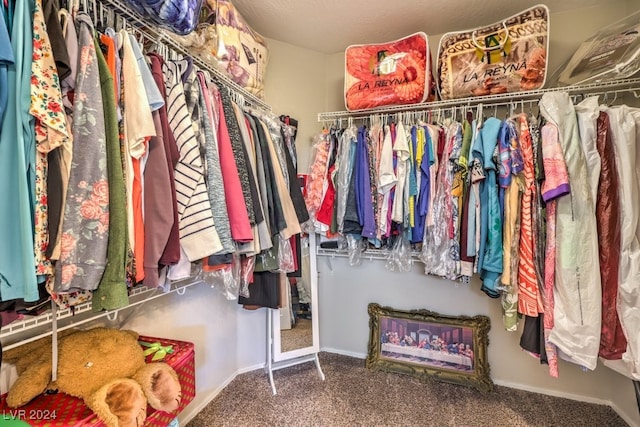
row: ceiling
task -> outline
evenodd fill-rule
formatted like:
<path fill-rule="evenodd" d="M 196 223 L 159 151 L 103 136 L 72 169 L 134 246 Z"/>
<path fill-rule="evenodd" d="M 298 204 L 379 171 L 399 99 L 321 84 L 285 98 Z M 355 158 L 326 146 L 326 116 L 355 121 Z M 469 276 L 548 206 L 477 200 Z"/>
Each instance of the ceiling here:
<path fill-rule="evenodd" d="M 515 14 L 538 3 L 534 1 L 521 0 L 308 0 L 232 0 L 251 27 L 266 37 L 324 53 L 342 52 L 349 44 L 375 43 L 391 41 L 419 31 L 432 35 L 490 24 Z M 546 4 L 552 13 L 598 5 L 612 4 L 612 0 L 545 0 Z"/>

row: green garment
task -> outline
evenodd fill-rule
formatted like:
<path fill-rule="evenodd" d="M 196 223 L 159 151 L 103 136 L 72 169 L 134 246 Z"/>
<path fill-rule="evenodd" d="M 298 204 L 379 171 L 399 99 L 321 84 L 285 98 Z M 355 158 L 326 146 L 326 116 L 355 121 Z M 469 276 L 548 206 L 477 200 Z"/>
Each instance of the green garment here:
<path fill-rule="evenodd" d="M 92 311 L 112 310 L 124 307 L 129 304 L 128 293 L 125 278 L 126 253 L 127 245 L 127 228 L 125 188 L 121 158 L 117 114 L 116 109 L 113 78 L 98 43 L 95 39 L 102 93 L 105 128 L 105 140 L 107 155 L 108 183 L 109 187 L 109 239 L 107 249 L 107 264 L 98 288 L 93 292 Z"/>

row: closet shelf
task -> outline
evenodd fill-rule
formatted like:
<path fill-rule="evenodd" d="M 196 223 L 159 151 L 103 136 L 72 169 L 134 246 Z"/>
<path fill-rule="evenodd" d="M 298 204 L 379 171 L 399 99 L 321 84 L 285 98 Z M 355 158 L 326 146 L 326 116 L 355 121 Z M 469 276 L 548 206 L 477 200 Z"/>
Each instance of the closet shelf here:
<path fill-rule="evenodd" d="M 214 64 L 209 64 L 197 56 L 191 55 L 187 49 L 179 42 L 174 34 L 161 28 L 151 26 L 122 0 L 99 0 L 100 3 L 111 7 L 115 12 L 128 20 L 137 23 L 133 30 L 140 33 L 150 41 L 160 44 L 166 45 L 176 52 L 186 57 L 191 57 L 194 63 L 202 69 L 211 73 L 214 77 L 234 94 L 240 97 L 243 104 L 249 104 L 266 111 L 272 111 L 271 107 L 261 99 L 249 92 L 227 76 L 224 72 L 216 68 Z"/>
<path fill-rule="evenodd" d="M 92 308 L 91 301 L 77 305 L 73 311 L 69 308 L 62 310 L 49 310 L 41 315 L 14 321 L 0 329 L 0 341 L 13 335 L 49 325 L 53 322 L 54 316 L 58 322 L 62 320 L 86 313 L 91 312 Z M 204 283 L 200 280 L 194 280 L 194 278 L 190 278 L 172 283 L 169 291 L 165 292 L 160 288 L 149 288 L 145 286 L 137 286 L 132 289 L 129 296 L 133 301 L 127 306 L 117 310 L 98 312 L 79 322 L 74 322 L 66 326 L 56 329 L 59 331 L 85 323 L 96 320 L 103 317 L 107 317 L 118 311 L 127 309 L 168 294 L 175 292 L 180 294 L 190 287 L 197 284 Z M 45 333 L 22 340 L 15 344 L 2 347 L 7 350 L 14 346 L 21 345 L 51 334 L 51 329 Z"/>
<path fill-rule="evenodd" d="M 485 107 L 510 106 L 518 106 L 521 102 L 534 100 L 549 92 L 566 92 L 571 95 L 604 94 L 615 94 L 625 92 L 632 92 L 634 96 L 640 97 L 640 78 L 631 78 L 622 80 L 608 81 L 588 84 L 559 87 L 503 94 L 464 98 L 407 105 L 397 105 L 364 110 L 326 112 L 318 113 L 317 122 L 332 121 L 337 119 L 363 117 L 378 114 L 405 112 L 424 110 L 435 110 L 453 107 L 469 107 L 481 105 Z"/>
<path fill-rule="evenodd" d="M 362 259 L 375 260 L 387 260 L 390 254 L 390 251 L 386 249 L 367 249 L 360 254 Z M 332 257 L 330 258 L 341 257 L 348 257 L 349 255 L 347 251 L 343 249 L 329 249 L 317 247 L 317 256 Z M 420 252 L 412 252 L 411 258 L 412 262 L 419 261 Z"/>

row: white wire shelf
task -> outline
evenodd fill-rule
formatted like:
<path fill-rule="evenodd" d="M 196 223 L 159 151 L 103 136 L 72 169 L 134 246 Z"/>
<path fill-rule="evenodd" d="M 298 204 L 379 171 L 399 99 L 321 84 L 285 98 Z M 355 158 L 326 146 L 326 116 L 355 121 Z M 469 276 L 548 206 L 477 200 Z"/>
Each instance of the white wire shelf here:
<path fill-rule="evenodd" d="M 169 290 L 165 292 L 162 288 L 150 288 L 143 286 L 137 286 L 131 289 L 129 296 L 132 301 L 125 307 L 120 309 L 98 312 L 82 320 L 56 329 L 59 331 L 73 327 L 105 317 L 115 316 L 121 310 L 125 310 L 171 293 L 175 293 L 182 294 L 189 287 L 202 283 L 203 281 L 193 278 L 183 280 L 174 282 L 170 286 Z M 73 311 L 69 308 L 62 310 L 55 310 L 55 316 L 51 309 L 37 316 L 27 316 L 23 319 L 12 322 L 0 329 L 0 340 L 3 340 L 13 335 L 20 333 L 42 328 L 51 325 L 55 317 L 57 322 L 66 319 L 70 319 L 92 311 L 92 303 L 90 301 L 77 305 Z M 8 346 L 4 346 L 5 351 L 15 346 L 29 342 L 51 334 L 51 329 L 39 335 L 30 337 Z"/>
<path fill-rule="evenodd" d="M 482 105 L 483 107 L 512 106 L 519 106 L 521 102 L 534 100 L 546 93 L 555 92 L 566 92 L 571 95 L 604 94 L 616 95 L 620 93 L 631 92 L 636 97 L 640 97 L 640 78 L 631 78 L 621 80 L 597 82 L 589 84 L 558 87 L 511 93 L 476 97 L 460 98 L 456 99 L 421 103 L 417 104 L 388 106 L 365 110 L 322 112 L 318 114 L 318 122 L 323 122 L 349 118 L 366 117 L 370 115 L 420 111 L 422 110 L 431 111 L 441 110 L 453 107 L 472 107 Z"/>
<path fill-rule="evenodd" d="M 368 248 L 360 254 L 360 258 L 372 261 L 375 260 L 387 260 L 390 254 L 390 249 L 376 249 Z M 331 258 L 340 257 L 348 257 L 349 255 L 346 249 L 335 249 L 323 248 L 318 245 L 316 252 L 318 256 L 331 257 Z M 414 251 L 411 255 L 412 263 L 417 261 L 420 262 L 419 257 L 420 253 Z"/>

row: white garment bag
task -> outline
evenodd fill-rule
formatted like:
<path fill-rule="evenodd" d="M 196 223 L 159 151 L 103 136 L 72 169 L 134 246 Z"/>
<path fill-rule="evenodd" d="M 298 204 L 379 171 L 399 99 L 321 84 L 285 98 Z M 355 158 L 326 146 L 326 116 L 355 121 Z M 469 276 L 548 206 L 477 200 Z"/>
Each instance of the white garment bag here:
<path fill-rule="evenodd" d="M 640 204 L 640 151 L 636 147 L 636 141 L 640 141 L 640 109 L 628 107 L 624 105 L 609 108 L 601 107 L 609 116 L 613 143 L 614 143 L 620 189 L 621 223 L 621 250 L 617 304 L 618 315 L 627 340 L 627 348 L 622 357 L 627 374 L 636 380 L 640 380 L 640 219 L 638 208 Z"/>
<path fill-rule="evenodd" d="M 587 162 L 581 145 L 575 109 L 567 93 L 545 93 L 540 102 L 540 110 L 545 119 L 558 126 L 560 140 L 570 180 L 571 194 L 558 200 L 556 229 L 557 241 L 556 251 L 555 304 L 554 312 L 555 322 L 548 340 L 557 346 L 561 358 L 593 370 L 597 365 L 601 328 L 601 286 L 599 266 L 598 236 L 594 205 L 587 170 Z"/>

